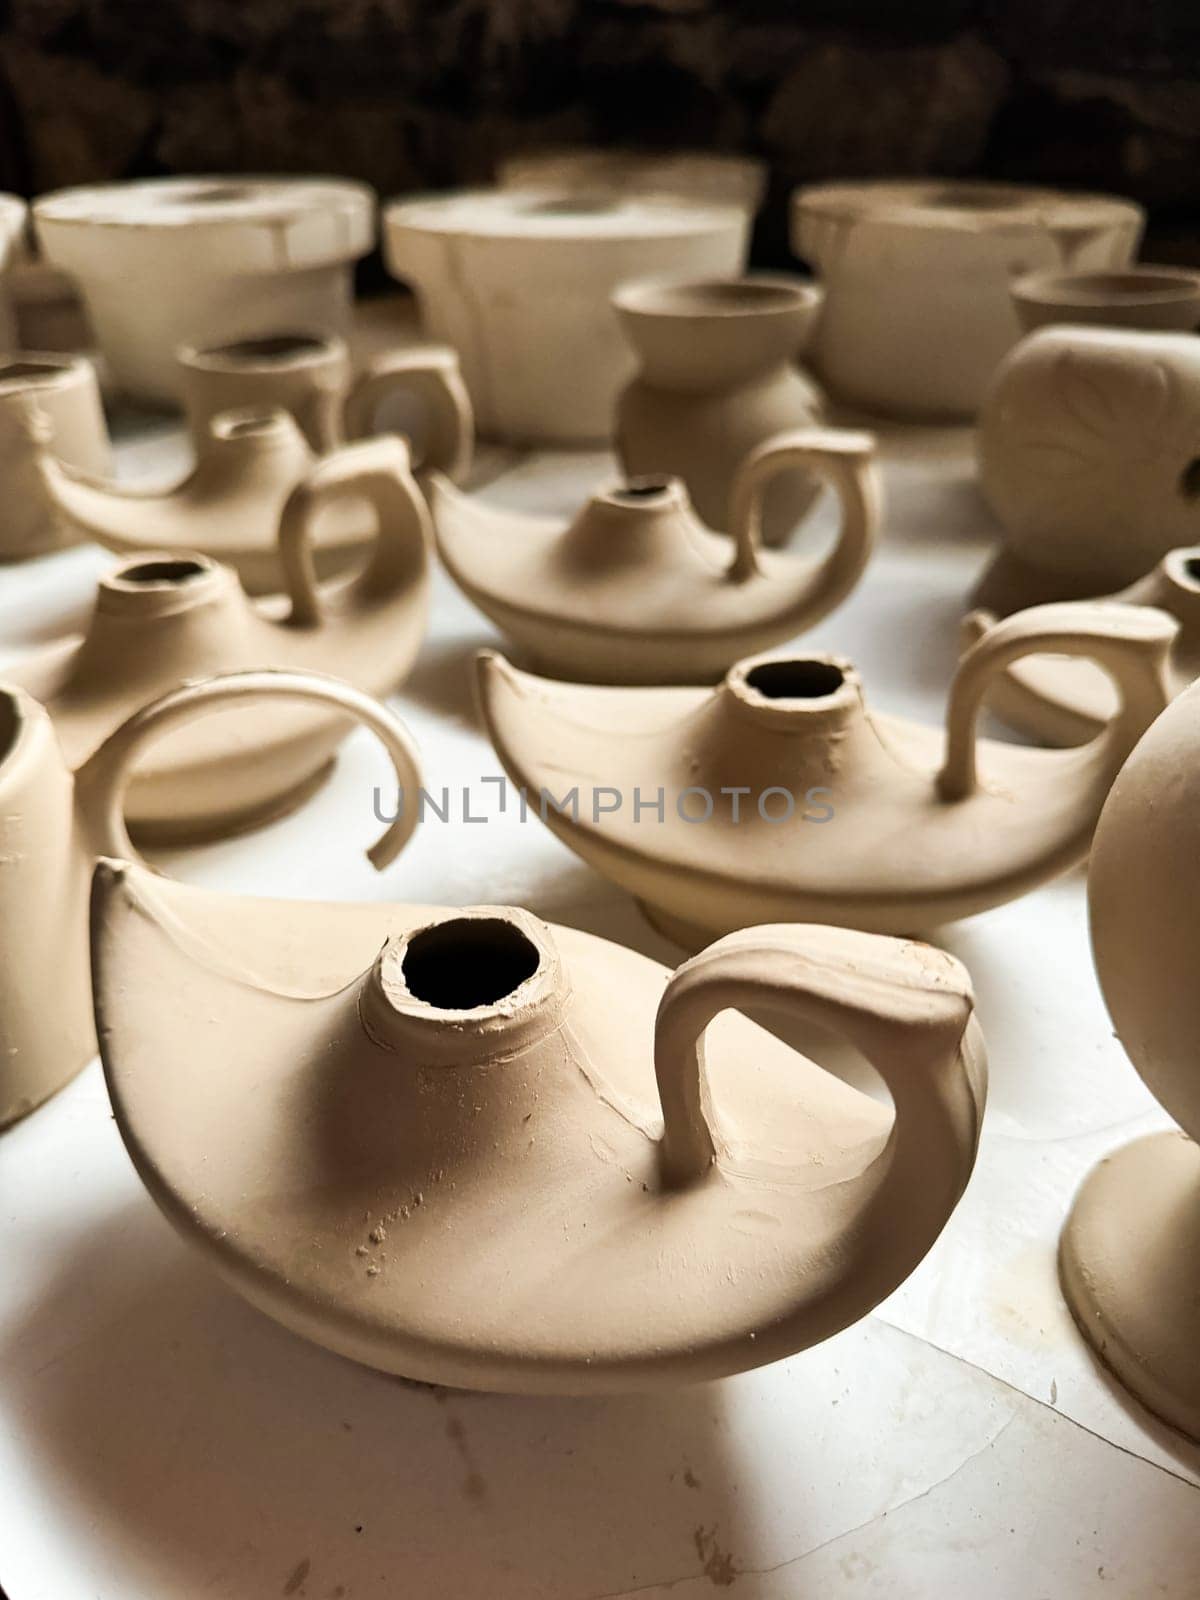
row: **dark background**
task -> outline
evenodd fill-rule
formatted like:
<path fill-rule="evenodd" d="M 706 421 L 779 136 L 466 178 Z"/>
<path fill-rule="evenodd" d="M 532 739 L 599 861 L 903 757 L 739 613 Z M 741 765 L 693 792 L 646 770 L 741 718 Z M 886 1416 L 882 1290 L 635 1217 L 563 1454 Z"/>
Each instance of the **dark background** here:
<path fill-rule="evenodd" d="M 1159 257 L 1200 260 L 1200 0 L 643 0 L 153 0 L 0 0 L 0 187 L 30 194 L 73 183 L 137 175 L 213 171 L 330 171 L 364 178 L 383 194 L 487 180 L 497 155 L 545 142 L 619 142 L 753 152 L 771 161 L 771 195 L 755 252 L 763 260 L 784 259 L 783 198 L 797 182 L 830 176 L 974 173 L 1115 190 L 1142 198 L 1154 213 L 1153 244 Z"/>

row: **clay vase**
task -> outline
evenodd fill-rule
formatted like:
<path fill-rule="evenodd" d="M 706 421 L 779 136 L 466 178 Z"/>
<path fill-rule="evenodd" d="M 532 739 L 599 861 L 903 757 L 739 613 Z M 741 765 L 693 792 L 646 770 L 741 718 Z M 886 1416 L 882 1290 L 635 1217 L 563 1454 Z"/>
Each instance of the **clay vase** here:
<path fill-rule="evenodd" d="M 749 220 L 742 206 L 713 206 L 669 196 L 644 197 L 509 189 L 424 197 L 391 203 L 383 214 L 385 258 L 390 272 L 416 292 L 426 335 L 457 350 L 481 435 L 507 443 L 575 445 L 607 441 L 617 394 L 632 375 L 633 358 L 621 341 L 609 299 L 616 286 L 629 279 L 663 275 L 737 274 L 744 265 Z"/>
<path fill-rule="evenodd" d="M 832 610 L 855 587 L 869 559 L 879 525 L 881 493 L 870 435 L 811 429 L 776 435 L 744 459 L 732 491 L 734 544 L 706 529 L 693 514 L 684 486 L 676 479 L 638 479 L 589 499 L 566 529 L 552 521 L 493 511 L 436 478 L 430 483 L 431 509 L 442 562 L 470 600 L 553 675 L 606 683 L 696 683 L 717 679 L 740 656 L 792 637 Z M 841 503 L 841 527 L 831 550 L 817 559 L 761 550 L 761 501 L 778 475 L 799 463 L 810 477 L 831 483 Z"/>
<path fill-rule="evenodd" d="M 180 393 L 176 351 L 185 344 L 205 345 L 275 333 L 280 328 L 298 327 L 342 334 L 348 327 L 352 297 L 352 264 L 375 243 L 374 195 L 365 185 L 328 179 L 231 176 L 144 180 L 62 190 L 41 197 L 33 205 L 36 232 L 44 257 L 76 278 L 115 383 L 132 396 L 158 402 L 176 402 Z"/>
<path fill-rule="evenodd" d="M 351 448 L 376 464 L 371 474 L 356 470 L 354 483 L 371 486 L 380 516 L 376 553 L 358 577 L 324 586 L 316 584 L 308 551 L 309 530 L 323 497 L 337 482 L 315 478 L 291 497 L 281 520 L 281 557 L 287 579 L 286 596 L 254 605 L 232 571 L 199 554 L 161 554 L 127 561 L 103 577 L 84 637 L 57 643 L 9 668 L 7 676 L 48 707 L 68 764 L 79 767 L 134 710 L 182 681 L 245 669 L 314 670 L 336 676 L 369 694 L 384 694 L 404 678 L 416 658 L 427 619 L 430 553 L 428 515 L 418 494 L 407 494 L 390 458 L 405 448 L 397 439 L 378 439 Z M 256 704 L 171 736 L 134 775 L 126 806 L 130 825 L 141 842 L 176 843 L 242 831 L 290 811 L 326 778 L 346 730 L 345 719 L 327 707 L 284 708 Z"/>
<path fill-rule="evenodd" d="M 674 195 L 702 203 L 741 206 L 752 219 L 763 203 L 767 180 L 767 163 L 753 157 L 697 151 L 655 150 L 631 148 L 565 146 L 522 152 L 501 162 L 496 175 L 499 187 L 523 190 L 546 189 L 560 196 L 570 192 L 587 195 Z"/>
<path fill-rule="evenodd" d="M 319 454 L 378 431 L 375 425 L 381 411 L 398 403 L 417 412 L 415 463 L 420 468 L 436 468 L 456 479 L 468 469 L 473 448 L 473 417 L 454 351 L 435 347 L 395 350 L 376 358 L 355 376 L 345 341 L 337 337 L 303 333 L 278 334 L 206 347 L 186 346 L 177 354 L 183 377 L 185 413 L 194 439 L 203 447 L 218 414 L 235 410 L 287 410 L 301 429 L 310 448 Z"/>
<path fill-rule="evenodd" d="M 40 467 L 50 502 L 80 537 L 91 539 L 124 556 L 203 553 L 234 569 L 248 594 L 273 595 L 291 583 L 282 552 L 282 529 L 289 505 L 320 502 L 306 526 L 317 573 L 321 578 L 341 573 L 361 562 L 374 544 L 383 507 L 410 520 L 424 517 L 423 504 L 403 439 L 386 436 L 347 445 L 322 457 L 314 456 L 289 412 L 224 412 L 214 420 L 192 470 L 180 480 L 164 486 L 129 485 L 72 472 L 44 455 Z"/>
<path fill-rule="evenodd" d="M 1200 1002 L 1196 913 L 1200 886 L 1200 690 L 1192 686 L 1148 730 L 1118 777 L 1099 820 L 1088 878 L 1092 946 L 1101 989 L 1118 1036 L 1140 1076 L 1180 1127 L 1144 1137 L 1110 1154 L 1084 1179 L 1062 1233 L 1059 1261 L 1064 1294 L 1083 1334 L 1100 1358 L 1146 1407 L 1194 1440 L 1200 1440 L 1200 1073 Z"/>
<path fill-rule="evenodd" d="M 286 697 L 314 703 L 344 720 L 351 717 L 371 728 L 384 744 L 402 787 L 421 781 L 416 756 L 403 726 L 383 707 L 346 686 L 309 674 L 267 672 L 235 675 L 184 685 L 141 709 L 108 736 L 75 773 L 63 752 L 49 715 L 25 690 L 0 682 L 0 940 L 6 955 L 0 970 L 0 1128 L 25 1116 L 70 1080 L 96 1052 L 87 932 L 89 887 L 96 854 L 134 857 L 123 819 L 124 793 L 148 746 L 220 705 L 243 700 Z M 407 808 L 373 849 L 370 857 L 380 870 L 396 857 L 412 830 L 416 808 Z"/>
<path fill-rule="evenodd" d="M 1027 333 L 1051 324 L 1089 324 L 1145 330 L 1191 332 L 1200 327 L 1200 271 L 1138 263 L 1116 272 L 1035 272 L 1015 279 L 1011 287 L 1012 300 L 1023 330 Z"/>
<path fill-rule="evenodd" d="M 1070 746 L 1088 742 L 1111 720 L 1120 706 L 1118 691 L 1107 674 L 1088 660 L 1046 656 L 1023 659 L 997 678 L 988 696 L 988 706 L 1013 728 L 1051 744 Z M 1152 572 L 1131 586 L 1105 598 L 1106 602 L 1156 607 L 1174 617 L 1179 626 L 1168 660 L 1167 679 L 1174 696 L 1200 678 L 1200 545 L 1169 552 Z M 963 620 L 963 648 L 968 648 L 997 621 L 994 614 L 978 609 Z M 1089 607 L 1102 602 L 1092 601 L 1077 603 Z"/>
<path fill-rule="evenodd" d="M 200 892 L 124 864 L 100 863 L 95 888 L 96 1019 L 117 1126 L 142 1180 L 170 1222 L 242 1296 L 296 1332 L 354 1360 L 413 1379 L 479 1389 L 576 1394 L 641 1389 L 711 1379 L 782 1358 L 858 1320 L 915 1268 L 952 1212 L 972 1169 L 985 1092 L 984 1052 L 966 972 L 952 958 L 922 946 L 830 929 L 763 927 L 721 942 L 676 972 L 591 934 L 545 924 L 521 909 L 223 902 L 203 937 L 193 927 Z M 861 1048 L 893 1093 L 895 1116 L 736 1012 L 752 1005 L 827 1027 Z"/>
<path fill-rule="evenodd" d="M 77 541 L 77 529 L 61 514 L 42 477 L 42 458 L 47 451 L 64 468 L 85 473 L 108 473 L 111 469 L 109 441 L 95 370 L 85 358 L 23 352 L 0 362 L 0 488 L 3 492 L 4 511 L 0 521 L 0 562 L 23 560 L 56 550 Z"/>
<path fill-rule="evenodd" d="M 521 672 L 490 651 L 479 657 L 479 697 L 488 732 L 505 771 L 550 830 L 605 876 L 637 897 L 655 927 L 687 948 L 756 922 L 825 922 L 892 934 L 928 929 L 1009 901 L 1082 861 L 1108 787 L 1135 741 L 1167 702 L 1166 655 L 1177 624 L 1159 611 L 1130 607 L 1044 607 L 1007 619 L 983 637 L 960 663 L 947 701 L 946 732 L 868 710 L 854 666 L 835 656 L 752 658 L 737 664 L 718 688 L 624 689 L 562 684 Z M 1122 687 L 1123 710 L 1085 752 L 1028 749 L 976 737 L 978 707 L 997 673 L 1016 659 L 1050 650 L 1099 660 Z"/>
<path fill-rule="evenodd" d="M 742 461 L 773 434 L 819 425 L 824 408 L 819 389 L 794 365 L 809 340 L 823 297 L 818 287 L 780 275 L 757 274 L 739 279 L 637 283 L 620 287 L 612 303 L 641 364 L 638 375 L 617 401 L 615 446 L 624 471 L 631 476 L 670 474 L 681 479 L 700 518 L 712 529 L 728 529 L 733 484 Z M 762 513 L 763 536 L 769 545 L 782 544 L 813 501 L 821 483 L 812 473 L 794 470 L 772 483 Z"/>
<path fill-rule="evenodd" d="M 929 419 L 971 418 L 977 412 L 996 366 L 1022 333 L 1009 293 L 1012 279 L 1036 269 L 1120 270 L 1133 259 L 1144 226 L 1144 210 L 1129 200 L 994 183 L 924 180 L 825 185 L 797 190 L 792 199 L 792 247 L 826 285 L 826 301 L 814 348 L 815 369 L 837 399 L 893 416 Z"/>
<path fill-rule="evenodd" d="M 1138 581 L 1169 551 L 1200 540 L 1200 341 L 1191 335 L 1063 326 L 1043 329 L 1025 339 L 999 369 L 980 417 L 978 482 L 1002 526 L 1004 541 L 975 589 L 975 604 L 999 614 L 1049 600 L 1093 597 Z"/>

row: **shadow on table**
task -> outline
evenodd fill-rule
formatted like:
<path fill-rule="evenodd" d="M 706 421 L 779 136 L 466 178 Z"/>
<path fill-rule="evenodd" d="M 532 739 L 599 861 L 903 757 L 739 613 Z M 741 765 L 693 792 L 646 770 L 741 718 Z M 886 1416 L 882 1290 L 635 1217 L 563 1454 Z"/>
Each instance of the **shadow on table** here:
<path fill-rule="evenodd" d="M 627 1397 L 576 1399 L 490 1396 L 417 1385 L 371 1371 L 305 1343 L 244 1304 L 179 1243 L 147 1202 L 111 1216 L 56 1273 L 39 1304 L 2 1354 L 34 1367 L 22 1416 L 31 1470 L 53 1479 L 58 1505 L 75 1504 L 74 1518 L 101 1527 L 107 1567 L 123 1581 L 105 1592 L 179 1600 L 212 1590 L 235 1600 L 270 1596 L 453 1596 L 457 1600 L 603 1595 L 660 1583 L 730 1584 L 755 1548 L 733 1486 L 736 1466 L 721 1384 Z M 81 1299 L 96 1336 L 64 1347 L 63 1329 L 79 1320 Z"/>

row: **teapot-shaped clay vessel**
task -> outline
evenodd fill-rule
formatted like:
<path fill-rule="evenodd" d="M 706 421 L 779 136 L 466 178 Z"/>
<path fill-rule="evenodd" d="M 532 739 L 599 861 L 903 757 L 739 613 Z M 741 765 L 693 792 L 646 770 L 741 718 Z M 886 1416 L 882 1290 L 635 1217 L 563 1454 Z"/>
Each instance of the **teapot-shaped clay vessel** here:
<path fill-rule="evenodd" d="M 280 556 L 280 531 L 291 495 L 321 496 L 322 506 L 310 529 L 316 570 L 323 578 L 343 572 L 367 555 L 378 530 L 363 512 L 363 500 L 378 522 L 381 495 L 391 502 L 420 499 L 407 448 L 389 450 L 387 435 L 346 445 L 322 457 L 312 453 L 296 420 L 285 410 L 223 412 L 214 418 L 190 473 L 169 486 L 126 485 L 69 470 L 46 455 L 40 465 L 46 491 L 59 516 L 75 527 L 76 536 L 91 539 L 122 555 L 198 550 L 234 569 L 250 595 L 274 595 L 288 582 Z M 395 481 L 390 489 L 382 485 L 388 475 Z"/>
<path fill-rule="evenodd" d="M 96 855 L 135 856 L 123 819 L 124 797 L 133 771 L 151 744 L 175 738 L 182 726 L 215 709 L 248 699 L 287 698 L 318 704 L 325 713 L 366 724 L 384 744 L 402 787 L 420 782 L 417 758 L 403 726 L 379 704 L 345 685 L 307 672 L 240 673 L 187 684 L 141 708 L 119 726 L 73 771 L 46 710 L 23 689 L 0 681 L 0 944 L 6 953 L 0 968 L 0 1128 L 26 1115 L 70 1080 L 95 1053 L 88 937 L 88 895 Z M 415 825 L 415 808 L 406 808 L 371 851 L 371 860 L 380 870 L 396 857 Z M 210 893 L 207 903 L 224 906 L 224 897 Z"/>
<path fill-rule="evenodd" d="M 380 354 L 355 374 L 345 341 L 337 336 L 312 332 L 281 332 L 270 335 L 205 346 L 188 345 L 179 351 L 185 414 L 199 452 L 210 435 L 214 418 L 227 411 L 282 409 L 293 415 L 312 451 L 320 454 L 377 431 L 374 423 L 383 409 L 400 402 L 418 414 L 415 433 L 422 447 L 413 451 L 418 469 L 438 469 L 457 479 L 468 469 L 474 445 L 473 415 L 456 353 L 447 347 L 403 348 Z"/>
<path fill-rule="evenodd" d="M 0 522 L 0 563 L 37 557 L 75 542 L 79 533 L 60 511 L 42 478 L 42 459 L 47 450 L 64 468 L 87 473 L 105 474 L 112 467 L 109 443 L 96 372 L 84 357 L 22 352 L 0 361 L 0 487 L 5 507 Z"/>
<path fill-rule="evenodd" d="M 488 731 L 505 771 L 553 832 L 600 872 L 638 897 L 653 924 L 685 947 L 757 922 L 818 921 L 895 934 L 928 928 L 1005 903 L 1082 860 L 1109 785 L 1137 738 L 1169 699 L 1164 661 L 1177 624 L 1151 609 L 1041 607 L 1006 620 L 983 637 L 961 661 L 949 694 L 945 732 L 868 710 L 854 666 L 838 656 L 752 658 L 736 665 L 718 688 L 615 689 L 557 683 L 518 671 L 491 651 L 479 657 L 479 696 Z M 1121 686 L 1123 709 L 1093 744 L 1082 751 L 1033 750 L 975 737 L 979 704 L 998 671 L 1023 656 L 1050 650 L 1099 660 Z"/>
<path fill-rule="evenodd" d="M 1061 1238 L 1059 1262 L 1063 1291 L 1081 1330 L 1103 1362 L 1153 1412 L 1194 1440 L 1200 1440 L 1200 1083 L 1200 989 L 1196 977 L 1200 953 L 1196 909 L 1200 896 L 1200 688 L 1192 686 L 1149 729 L 1116 779 L 1097 826 L 1088 879 L 1092 947 L 1100 985 L 1118 1037 L 1137 1071 L 1179 1128 L 1150 1134 L 1114 1151 L 1091 1172 L 1078 1192 Z"/>
<path fill-rule="evenodd" d="M 1200 341 L 1190 334 L 1060 326 L 1042 329 L 1021 342 L 999 369 L 980 416 L 978 481 L 1003 528 L 1005 541 L 975 590 L 975 604 L 999 614 L 1051 600 L 1089 598 L 1138 581 L 1171 549 L 1195 543 L 1200 535 Z"/>
<path fill-rule="evenodd" d="M 693 513 L 685 487 L 676 479 L 638 479 L 590 498 L 565 530 L 552 521 L 490 510 L 436 478 L 429 487 L 437 544 L 445 566 L 469 598 L 550 673 L 597 683 L 694 683 L 717 678 L 741 655 L 788 639 L 830 611 L 852 590 L 870 558 L 879 519 L 880 492 L 870 435 L 813 429 L 777 435 L 750 453 L 738 473 L 732 498 L 735 545 L 704 527 Z M 772 481 L 798 464 L 832 483 L 841 503 L 841 528 L 831 551 L 817 559 L 761 550 L 760 519 L 763 496 Z"/>
<path fill-rule="evenodd" d="M 1119 697 L 1112 679 L 1091 661 L 1046 655 L 1022 660 L 998 677 L 988 695 L 988 706 L 1014 728 L 1051 744 L 1076 745 L 1092 739 L 1119 710 Z M 1155 606 L 1175 618 L 1180 627 L 1169 655 L 1167 681 L 1175 695 L 1200 678 L 1200 545 L 1169 552 L 1147 576 L 1101 601 L 1077 602 L 1083 608 L 1105 603 Z M 997 622 L 994 614 L 978 609 L 965 617 L 961 634 L 966 649 Z"/>
<path fill-rule="evenodd" d="M 728 529 L 735 481 L 743 461 L 774 434 L 819 425 L 825 408 L 820 390 L 796 365 L 812 332 L 824 296 L 821 287 L 784 274 L 754 274 L 740 278 L 639 282 L 619 287 L 611 303 L 640 361 L 639 375 L 618 396 L 615 446 L 624 471 L 631 476 L 673 475 L 681 478 L 701 519 L 712 529 Z M 763 538 L 770 545 L 782 544 L 810 505 L 820 486 L 819 476 L 796 468 L 770 485 L 762 514 Z"/>
<path fill-rule="evenodd" d="M 352 447 L 359 464 L 331 456 L 290 499 L 281 521 L 281 557 L 287 580 L 287 600 L 252 603 L 231 570 L 199 554 L 164 554 L 128 561 L 100 579 L 92 615 L 82 638 L 58 642 L 8 669 L 7 676 L 47 705 L 69 764 L 78 767 L 134 710 L 184 680 L 237 670 L 310 669 L 341 677 L 370 695 L 389 691 L 408 673 L 423 637 L 428 603 L 430 538 L 425 504 L 402 469 L 405 447 L 399 439 L 381 438 Z M 329 707 L 278 708 L 256 705 L 185 730 L 162 744 L 132 779 L 127 807 L 130 824 L 139 840 L 173 843 L 245 830 L 294 808 L 324 779 L 346 731 L 345 719 Z M 325 494 L 334 492 L 345 469 L 359 488 L 369 484 L 380 518 L 375 555 L 358 577 L 317 585 L 312 571 L 308 533 Z"/>
<path fill-rule="evenodd" d="M 143 1181 L 174 1227 L 248 1300 L 298 1333 L 355 1360 L 414 1379 L 481 1389 L 575 1393 L 636 1389 L 710 1379 L 775 1360 L 830 1336 L 866 1313 L 914 1269 L 950 1215 L 971 1172 L 985 1094 L 984 1052 L 965 969 L 929 947 L 828 928 L 761 927 L 720 942 L 676 971 L 589 933 L 546 925 L 523 910 L 223 901 L 199 935 L 190 910 L 199 892 L 126 864 L 100 863 L 94 893 L 95 1016 L 118 1129 Z M 835 1030 L 864 1052 L 892 1092 L 895 1116 L 738 1013 L 752 1005 Z"/>

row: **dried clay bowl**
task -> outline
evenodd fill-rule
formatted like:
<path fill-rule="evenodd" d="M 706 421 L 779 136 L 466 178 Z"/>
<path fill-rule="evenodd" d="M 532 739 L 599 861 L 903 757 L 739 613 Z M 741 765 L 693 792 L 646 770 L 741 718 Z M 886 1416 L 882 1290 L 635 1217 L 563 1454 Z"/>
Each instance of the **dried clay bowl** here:
<path fill-rule="evenodd" d="M 355 1360 L 415 1379 L 480 1389 L 567 1393 L 641 1389 L 718 1377 L 790 1355 L 861 1318 L 914 1269 L 949 1217 L 972 1169 L 983 1102 L 985 1061 L 966 973 L 953 959 L 923 946 L 824 928 L 759 928 L 720 943 L 675 972 L 588 933 L 543 924 L 523 910 L 229 901 L 156 878 L 135 866 L 99 865 L 93 917 L 98 1034 L 117 1123 L 142 1180 L 174 1226 L 241 1295 L 298 1333 Z M 735 1011 L 755 1005 L 841 1034 L 877 1068 L 894 1098 L 895 1117 Z"/>
<path fill-rule="evenodd" d="M 390 272 L 415 290 L 426 334 L 457 349 L 481 434 L 510 443 L 584 444 L 608 439 L 617 393 L 633 374 L 633 358 L 622 341 L 608 300 L 620 282 L 661 275 L 725 276 L 743 269 L 749 222 L 743 207 L 708 205 L 668 196 L 642 198 L 508 189 L 396 200 L 383 213 L 384 252 Z"/>
<path fill-rule="evenodd" d="M 139 709 L 111 733 L 74 771 L 47 712 L 23 689 L 0 681 L 0 945 L 6 954 L 0 968 L 0 1128 L 30 1113 L 72 1078 L 96 1052 L 88 942 L 88 895 L 93 866 L 99 853 L 135 858 L 122 815 L 131 773 L 152 746 L 172 741 L 181 728 L 224 706 L 284 698 L 319 705 L 325 714 L 364 723 L 383 741 L 401 786 L 420 782 L 416 756 L 402 726 L 377 703 L 336 681 L 305 673 L 261 672 L 206 679 L 180 687 Z M 410 808 L 375 846 L 370 858 L 380 869 L 395 857 L 411 831 L 416 808 Z"/>
<path fill-rule="evenodd" d="M 175 401 L 180 394 L 175 352 L 181 346 L 275 333 L 280 328 L 299 327 L 344 333 L 352 306 L 352 263 L 371 249 L 375 239 L 374 196 L 366 185 L 323 178 L 234 176 L 157 179 L 62 190 L 39 198 L 33 208 L 38 241 L 46 258 L 78 281 L 99 343 L 117 386 L 144 400 Z"/>
<path fill-rule="evenodd" d="M 1037 272 L 1015 279 L 1010 292 L 1024 332 L 1057 323 L 1088 324 L 1158 331 L 1194 331 L 1200 324 L 1200 272 L 1174 267 L 1135 264 L 1122 271 L 1098 272 Z"/>
<path fill-rule="evenodd" d="M 1105 795 L 1126 754 L 1169 698 L 1165 661 L 1177 624 L 1154 609 L 1043 607 L 1008 619 L 988 632 L 962 660 L 950 691 L 945 731 L 869 710 L 852 664 L 838 657 L 751 658 L 736 665 L 718 688 L 609 688 L 559 683 L 520 672 L 490 651 L 479 657 L 479 696 L 488 731 L 504 769 L 552 831 L 601 873 L 638 898 L 655 926 L 686 948 L 759 922 L 818 921 L 899 934 L 930 928 L 1005 903 L 1083 860 Z M 1123 690 L 1123 710 L 1090 746 L 1069 752 L 1032 749 L 975 737 L 978 709 L 997 672 L 1024 655 L 1050 651 L 1090 657 L 1111 671 Z"/>
<path fill-rule="evenodd" d="M 603 683 L 697 683 L 717 679 L 740 656 L 792 637 L 830 611 L 853 589 L 867 564 L 879 524 L 880 491 L 870 435 L 812 429 L 779 434 L 746 457 L 732 495 L 734 541 L 712 533 L 697 520 L 679 480 L 645 478 L 592 496 L 569 525 L 492 510 L 434 476 L 430 484 L 430 501 L 441 558 L 462 591 L 537 663 L 555 675 Z M 831 482 L 842 506 L 840 531 L 829 552 L 819 559 L 763 550 L 760 529 L 762 498 L 776 477 L 800 466 L 808 477 Z"/>
<path fill-rule="evenodd" d="M 1062 1234 L 1059 1265 L 1065 1296 L 1086 1339 L 1103 1362 L 1151 1411 L 1194 1440 L 1200 1441 L 1200 1084 L 1200 987 L 1196 979 L 1200 948 L 1196 910 L 1200 897 L 1200 690 L 1193 686 L 1163 714 L 1138 745 L 1114 785 L 1099 822 L 1088 878 L 1092 946 L 1100 983 L 1118 1037 L 1148 1088 L 1180 1126 L 1141 1138 L 1112 1152 L 1084 1180 Z"/>
<path fill-rule="evenodd" d="M 1043 328 L 1023 340 L 1000 367 L 981 413 L 978 439 L 980 488 L 1001 525 L 1003 542 L 974 591 L 975 604 L 1000 615 L 1046 601 L 1100 596 L 1141 580 L 1170 550 L 1200 541 L 1200 342 L 1193 335 L 1065 326 Z"/>
<path fill-rule="evenodd" d="M 639 361 L 639 372 L 617 399 L 615 446 L 624 471 L 630 476 L 671 475 L 681 478 L 702 521 L 712 528 L 729 531 L 736 475 L 748 456 L 775 435 L 821 424 L 824 410 L 823 395 L 795 363 L 810 341 L 824 295 L 820 287 L 798 278 L 762 273 L 734 279 L 660 280 L 623 285 L 613 296 L 613 306 Z M 821 484 L 813 474 L 794 468 L 770 485 L 761 517 L 767 543 L 782 544 L 814 499 Z"/>
<path fill-rule="evenodd" d="M 1141 207 L 1124 199 L 994 183 L 928 180 L 825 185 L 796 191 L 792 201 L 792 246 L 824 282 L 827 298 L 814 349 L 815 368 L 837 398 L 890 416 L 939 419 L 970 418 L 977 412 L 995 367 L 1022 333 L 1009 291 L 1012 279 L 1039 268 L 1121 269 L 1133 258 L 1145 218 Z"/>

